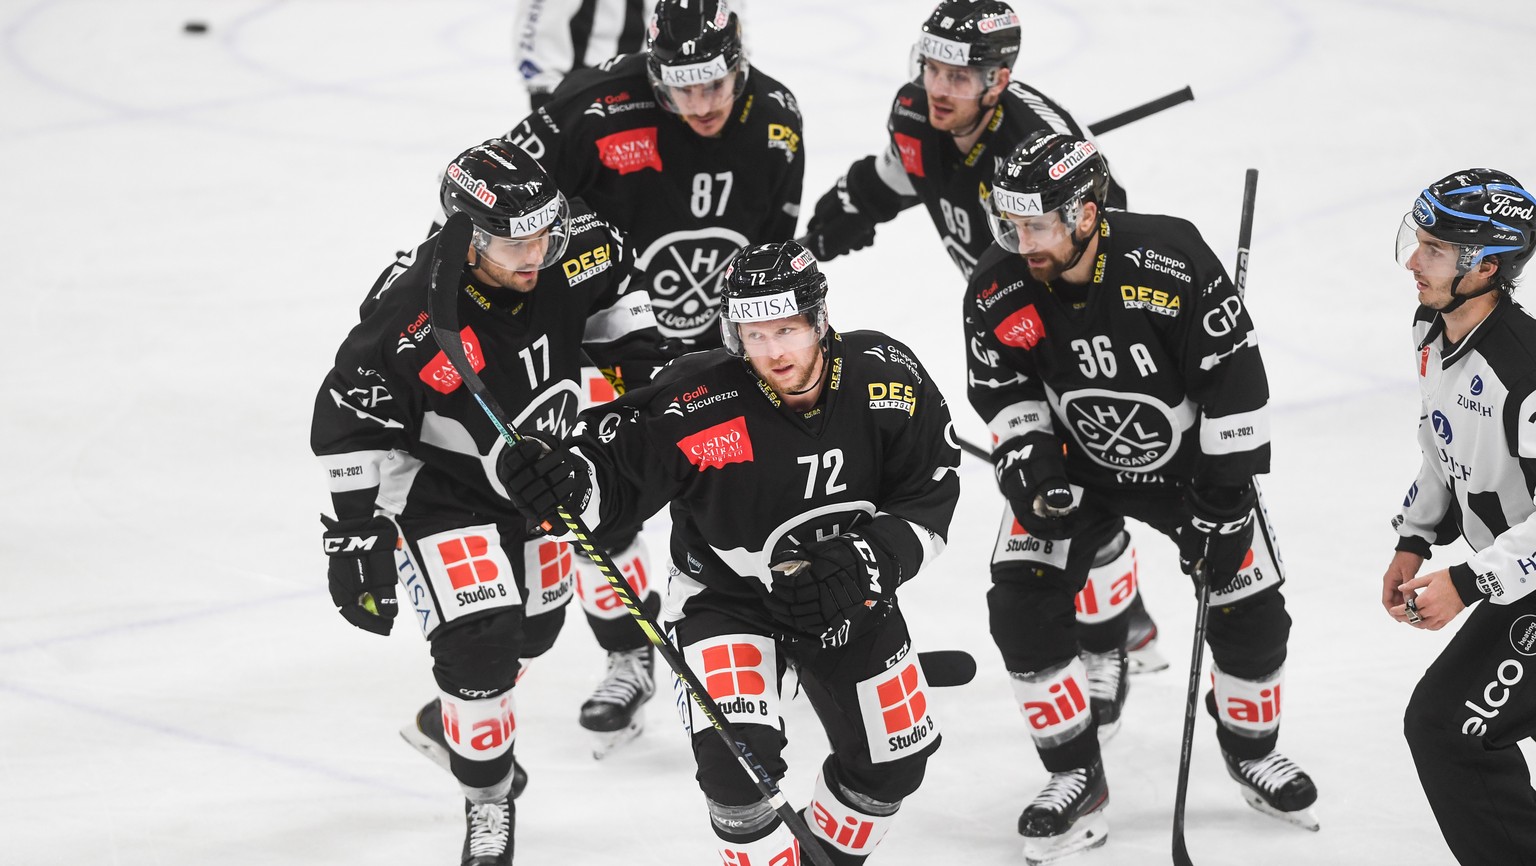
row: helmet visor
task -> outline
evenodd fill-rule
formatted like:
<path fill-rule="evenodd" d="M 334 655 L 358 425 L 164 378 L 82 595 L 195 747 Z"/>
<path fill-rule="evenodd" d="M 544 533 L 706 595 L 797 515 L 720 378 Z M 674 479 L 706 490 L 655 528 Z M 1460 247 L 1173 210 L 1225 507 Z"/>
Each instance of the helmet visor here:
<path fill-rule="evenodd" d="M 1398 229 L 1396 243 L 1396 259 L 1401 266 L 1431 276 L 1448 278 L 1467 273 L 1486 255 L 1484 246 L 1460 244 L 1436 238 L 1418 224 L 1413 212 L 1408 212 L 1404 217 Z"/>
<path fill-rule="evenodd" d="M 952 65 L 923 55 L 920 46 L 914 46 L 912 56 L 912 81 L 921 85 L 929 95 L 966 100 L 977 100 L 997 81 L 997 69 Z"/>
<path fill-rule="evenodd" d="M 723 344 L 730 353 L 739 357 L 775 357 L 804 350 L 817 344 L 826 333 L 826 312 L 824 302 L 793 316 L 759 321 L 731 321 L 723 315 L 720 320 Z"/>
<path fill-rule="evenodd" d="M 1056 248 L 1070 237 L 1069 222 L 1070 211 L 1076 211 L 1075 202 L 1052 210 L 1042 212 L 1040 195 L 1036 193 L 1019 193 L 995 187 L 985 201 L 987 216 L 994 237 L 1004 249 L 1017 254 L 1024 254 Z M 1074 216 L 1070 222 L 1077 222 Z"/>
<path fill-rule="evenodd" d="M 647 64 L 648 76 L 658 101 L 665 110 L 687 116 L 707 115 L 730 107 L 743 90 L 745 77 L 740 58 L 734 65 L 727 65 L 722 55 L 705 62 L 670 66 L 653 63 Z"/>
<path fill-rule="evenodd" d="M 499 267 L 514 271 L 540 270 L 555 264 L 564 256 L 568 242 L 569 206 L 562 194 L 539 210 L 510 221 L 512 236 L 505 237 L 492 234 L 476 227 L 473 233 L 473 244 L 480 255 Z"/>

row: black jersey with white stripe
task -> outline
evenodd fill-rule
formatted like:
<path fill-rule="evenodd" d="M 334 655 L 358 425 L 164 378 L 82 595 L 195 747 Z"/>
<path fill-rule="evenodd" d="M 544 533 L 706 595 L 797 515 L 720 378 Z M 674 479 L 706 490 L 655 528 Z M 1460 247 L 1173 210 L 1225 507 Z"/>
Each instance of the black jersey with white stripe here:
<path fill-rule="evenodd" d="M 942 550 L 959 493 L 957 450 L 947 403 L 929 374 L 906 346 L 873 330 L 831 335 L 827 377 L 818 405 L 796 412 L 741 359 L 719 349 L 686 355 L 665 368 L 652 383 L 585 412 L 569 446 L 592 466 L 594 491 L 583 516 L 600 534 L 606 525 L 626 525 L 671 505 L 673 574 L 669 610 L 708 587 L 714 598 L 749 602 L 771 585 L 769 566 L 775 555 L 819 539 L 856 531 L 899 563 L 898 583 L 911 578 Z"/>
<path fill-rule="evenodd" d="M 1445 341 L 1443 321 L 1436 312 L 1420 306 L 1414 318 L 1415 357 L 1421 401 L 1418 437 L 1422 453 L 1421 468 L 1394 523 L 1400 536 L 1418 541 L 1408 547 L 1427 554 L 1430 543 L 1448 543 L 1458 534 L 1476 551 L 1464 566 L 1452 568 L 1452 575 L 1464 599 L 1481 597 L 1503 605 L 1528 596 L 1536 589 L 1536 408 L 1536 319 L 1510 298 L 1502 295 L 1493 311 L 1454 346 Z"/>
<path fill-rule="evenodd" d="M 325 469 L 338 518 L 368 517 L 378 510 L 408 520 L 452 521 L 468 516 L 479 522 L 522 521 L 493 470 L 503 441 L 435 341 L 427 304 L 432 261 L 441 236 L 438 232 L 385 269 L 372 286 L 315 399 L 310 444 Z M 456 295 L 461 339 L 468 359 L 518 429 L 558 441 L 576 424 L 583 352 L 601 364 L 661 359 L 660 340 L 647 295 L 632 278 L 632 257 L 620 234 L 577 200 L 571 202 L 570 237 L 563 260 L 541 270 L 535 288 L 529 293 L 482 285 L 465 269 Z"/>
<path fill-rule="evenodd" d="M 1057 103 L 1020 81 L 1012 81 L 1003 91 L 998 106 L 975 144 L 966 152 L 959 151 L 951 134 L 936 129 L 928 123 L 927 93 L 919 83 L 904 84 L 893 101 L 887 125 L 890 146 L 875 159 L 878 176 L 898 194 L 914 197 L 926 207 L 948 255 L 968 279 L 977 261 L 993 240 L 980 197 L 989 191 L 995 174 L 1016 146 L 1032 134 L 1043 130 L 1087 138 L 1087 132 Z M 1112 179 L 1108 207 L 1125 208 L 1125 192 Z"/>
<path fill-rule="evenodd" d="M 1074 483 L 1108 489 L 1241 486 L 1270 467 L 1267 378 L 1249 314 L 1222 266 L 1191 222 L 1168 216 L 1108 212 L 1101 217 L 1090 283 L 1078 287 L 1040 282 L 1031 277 L 1024 259 L 994 244 L 977 264 L 964 303 L 970 400 L 1000 447 L 1031 433 L 1055 434 L 1066 443 L 1068 472 Z"/>

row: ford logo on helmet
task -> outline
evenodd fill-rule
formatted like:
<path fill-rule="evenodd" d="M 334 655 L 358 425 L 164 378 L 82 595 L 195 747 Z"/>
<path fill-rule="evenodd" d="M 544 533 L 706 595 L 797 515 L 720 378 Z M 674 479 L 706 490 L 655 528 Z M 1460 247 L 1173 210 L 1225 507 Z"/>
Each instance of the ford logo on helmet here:
<path fill-rule="evenodd" d="M 1414 202 L 1413 215 L 1416 222 L 1423 226 L 1428 226 L 1432 225 L 1436 222 L 1436 218 L 1433 208 L 1426 197 L 1422 195 Z"/>

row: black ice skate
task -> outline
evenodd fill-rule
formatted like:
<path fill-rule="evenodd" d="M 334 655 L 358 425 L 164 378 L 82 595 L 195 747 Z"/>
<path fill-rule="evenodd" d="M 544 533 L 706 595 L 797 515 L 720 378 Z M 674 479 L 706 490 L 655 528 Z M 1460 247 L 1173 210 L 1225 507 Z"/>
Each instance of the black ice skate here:
<path fill-rule="evenodd" d="M 446 770 L 450 770 L 449 751 L 442 728 L 440 699 L 434 699 L 419 710 L 413 722 L 402 727 L 399 731 L 402 738 L 426 757 Z M 515 800 L 527 785 L 527 774 L 514 757 L 511 795 Z"/>
<path fill-rule="evenodd" d="M 643 717 L 638 711 L 654 694 L 653 660 L 652 647 L 648 645 L 638 649 L 609 653 L 607 673 L 580 710 L 580 724 L 597 735 L 598 742 L 593 749 L 593 757 L 600 760 L 639 735 L 643 729 Z"/>
<path fill-rule="evenodd" d="M 1098 724 L 1097 738 L 1102 743 L 1111 739 L 1120 727 L 1122 711 L 1127 697 L 1129 684 L 1127 654 L 1123 648 L 1100 654 L 1086 653 L 1080 655 L 1087 671 L 1091 711 Z"/>
<path fill-rule="evenodd" d="M 1051 863 L 1069 855 L 1101 846 L 1107 839 L 1107 821 L 1105 812 L 1108 799 L 1107 784 L 1100 761 L 1092 766 L 1054 774 L 1046 785 L 1020 816 L 1018 827 L 1020 834 L 1026 837 L 1023 852 L 1028 866 Z"/>
<path fill-rule="evenodd" d="M 1265 757 L 1253 760 L 1241 760 L 1223 751 L 1223 756 L 1229 773 L 1242 787 L 1245 800 L 1258 811 L 1311 831 L 1319 831 L 1320 825 L 1309 808 L 1317 799 L 1317 790 L 1311 778 L 1291 761 L 1277 751 L 1272 751 Z"/>
<path fill-rule="evenodd" d="M 511 866 L 513 850 L 513 814 L 509 799 L 480 804 L 465 801 L 466 834 L 460 866 Z"/>
<path fill-rule="evenodd" d="M 1128 613 L 1130 618 L 1128 634 L 1124 646 L 1128 653 L 1129 673 L 1134 674 L 1152 673 L 1166 669 L 1170 665 L 1157 649 L 1158 635 L 1157 626 L 1146 609 L 1141 595 L 1138 593 L 1131 603 Z"/>

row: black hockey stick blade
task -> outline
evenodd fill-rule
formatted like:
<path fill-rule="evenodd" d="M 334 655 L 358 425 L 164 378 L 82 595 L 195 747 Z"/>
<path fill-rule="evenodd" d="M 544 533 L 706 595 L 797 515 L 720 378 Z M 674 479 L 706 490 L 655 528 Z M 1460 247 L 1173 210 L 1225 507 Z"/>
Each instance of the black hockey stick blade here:
<path fill-rule="evenodd" d="M 1096 136 L 1119 128 L 1187 101 L 1192 101 L 1195 97 L 1189 85 L 1181 89 L 1088 125 L 1088 132 Z"/>
<path fill-rule="evenodd" d="M 562 507 L 557 514 L 565 529 L 575 538 L 575 543 L 608 581 L 614 592 L 659 654 L 693 698 L 696 706 L 798 841 L 803 856 L 816 866 L 834 866 L 799 813 L 790 806 L 774 780 L 725 716 L 679 651 L 668 641 L 654 619 L 642 608 L 626 578 L 614 566 L 607 552 L 596 544 L 582 521 Z M 522 439 L 466 357 L 457 314 L 457 295 L 464 266 L 462 258 L 470 243 L 473 225 L 462 212 L 451 215 L 441 230 L 433 256 L 427 306 L 434 339 L 491 422 L 509 445 Z"/>
<path fill-rule="evenodd" d="M 961 650 L 936 650 L 917 653 L 929 686 L 938 688 L 963 686 L 973 681 L 977 671 L 977 665 L 974 657 L 968 652 Z"/>

